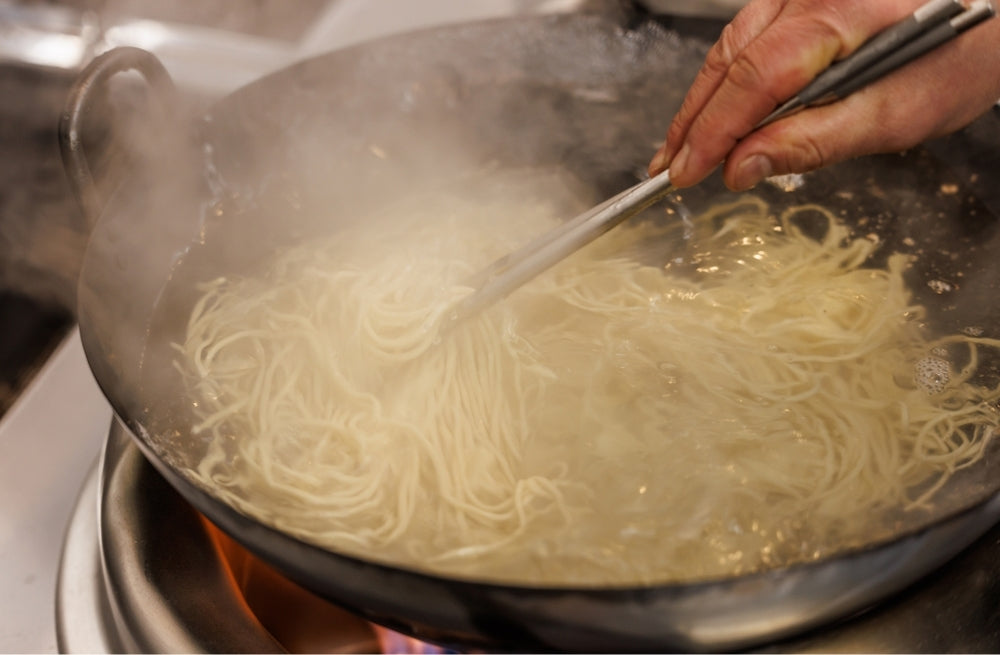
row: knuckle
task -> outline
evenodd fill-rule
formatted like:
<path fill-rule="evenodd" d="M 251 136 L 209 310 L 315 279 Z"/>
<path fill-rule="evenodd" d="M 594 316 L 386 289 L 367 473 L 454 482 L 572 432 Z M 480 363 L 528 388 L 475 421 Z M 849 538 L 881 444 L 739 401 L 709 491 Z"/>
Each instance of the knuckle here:
<path fill-rule="evenodd" d="M 734 61 L 738 59 L 746 46 L 746 39 L 739 28 L 735 23 L 730 22 L 723 29 L 719 37 L 707 54 L 702 67 L 701 76 L 713 79 L 721 78 L 726 75 Z"/>
<path fill-rule="evenodd" d="M 672 147 L 682 142 L 686 132 L 686 126 L 689 121 L 688 115 L 684 111 L 683 107 L 671 123 L 666 134 L 666 143 Z"/>
<path fill-rule="evenodd" d="M 824 141 L 823 141 L 808 134 L 803 137 L 791 151 L 791 161 L 797 172 L 821 168 L 833 162 L 831 157 L 827 152 Z"/>
<path fill-rule="evenodd" d="M 818 169 L 834 162 L 834 156 L 826 150 L 826 141 L 806 133 L 799 135 L 793 140 L 787 142 L 779 157 L 775 158 L 775 172 L 783 174 L 788 173 L 802 173 Z"/>
<path fill-rule="evenodd" d="M 852 27 L 866 20 L 865 6 L 857 6 L 857 0 L 850 0 L 838 2 L 831 2 L 827 0 L 804 0 L 796 4 L 797 14 L 796 18 L 802 22 L 802 28 L 814 38 L 824 37 L 843 43 L 852 31 Z"/>
<path fill-rule="evenodd" d="M 895 95 L 880 93 L 881 89 L 873 89 L 854 100 L 860 105 L 862 100 L 870 104 L 863 130 L 859 130 L 855 137 L 856 144 L 853 149 L 859 154 L 868 154 L 876 152 L 898 151 L 914 146 L 927 134 L 932 130 L 927 121 L 929 114 L 925 112 L 919 115 L 915 115 L 907 109 L 909 103 L 900 103 Z M 929 102 L 921 106 L 933 106 L 933 99 L 928 98 Z"/>
<path fill-rule="evenodd" d="M 767 92 L 767 77 L 763 66 L 751 54 L 743 54 L 736 59 L 730 67 L 727 76 L 728 82 L 738 89 L 754 93 Z"/>
<path fill-rule="evenodd" d="M 670 126 L 668 134 L 673 134 L 676 130 L 685 129 L 697 114 L 700 109 L 700 102 L 691 95 L 685 98 L 677 112 Z"/>
<path fill-rule="evenodd" d="M 745 44 L 742 43 L 743 39 L 739 34 L 738 29 L 731 21 L 723 29 L 718 40 L 710 51 L 706 61 L 706 65 L 721 71 L 725 71 L 743 49 Z"/>

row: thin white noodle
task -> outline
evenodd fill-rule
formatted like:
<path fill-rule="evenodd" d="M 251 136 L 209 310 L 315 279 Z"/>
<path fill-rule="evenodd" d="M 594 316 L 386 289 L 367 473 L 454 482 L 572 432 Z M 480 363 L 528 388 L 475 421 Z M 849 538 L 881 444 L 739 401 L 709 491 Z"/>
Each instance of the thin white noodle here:
<path fill-rule="evenodd" d="M 445 573 L 533 583 L 630 584 L 723 576 L 806 560 L 864 540 L 883 515 L 927 507 L 954 472 L 979 460 L 996 432 L 998 391 L 973 384 L 980 348 L 998 349 L 996 340 L 955 335 L 929 344 L 918 325 L 924 309 L 912 303 L 903 276 L 908 260 L 893 255 L 884 270 L 864 267 L 876 245 L 854 237 L 821 206 L 802 206 L 775 218 L 763 202 L 749 197 L 701 216 L 685 272 L 619 255 L 663 240 L 666 229 L 649 223 L 619 228 L 440 342 L 435 327 L 450 303 L 466 292 L 461 277 L 552 221 L 545 212 L 505 211 L 463 221 L 430 216 L 354 230 L 278 254 L 259 278 L 218 279 L 204 285 L 177 357 L 197 402 L 195 432 L 204 435 L 209 447 L 194 475 L 226 501 L 269 524 L 325 547 Z M 913 380 L 915 364 L 932 353 L 962 346 L 966 361 L 941 390 L 930 393 Z M 808 237 L 799 226 L 808 220 L 823 237 Z"/>

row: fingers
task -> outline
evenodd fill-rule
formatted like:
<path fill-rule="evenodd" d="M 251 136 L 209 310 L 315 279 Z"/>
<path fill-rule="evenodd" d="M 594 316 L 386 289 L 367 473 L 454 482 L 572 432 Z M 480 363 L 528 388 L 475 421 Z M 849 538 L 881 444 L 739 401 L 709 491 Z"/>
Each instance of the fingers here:
<path fill-rule="evenodd" d="M 721 84 L 729 68 L 750 42 L 772 22 L 785 4 L 785 0 L 759 0 L 745 6 L 724 29 L 719 39 L 710 50 L 702 67 L 688 91 L 680 109 L 670 125 L 666 139 L 650 164 L 650 175 L 664 171 L 684 142 L 692 120 L 699 114 Z"/>
<path fill-rule="evenodd" d="M 669 166 L 673 183 L 681 187 L 697 183 L 711 172 L 756 125 L 780 103 L 792 96 L 831 63 L 854 50 L 871 35 L 904 16 L 920 4 L 917 0 L 754 0 L 737 17 L 712 49 L 668 132 L 665 145 L 650 164 L 650 173 L 655 174 Z M 747 178 L 768 172 L 766 165 L 774 160 L 744 158 L 739 163 L 746 167 L 744 174 Z"/>
<path fill-rule="evenodd" d="M 771 124 L 740 141 L 728 155 L 723 173 L 725 184 L 735 190 L 748 189 L 769 175 L 803 172 L 862 155 L 904 150 L 928 139 L 949 133 L 966 125 L 995 104 L 1000 96 L 1000 36 L 1000 20 L 992 20 L 851 96 L 830 105 L 810 109 Z"/>

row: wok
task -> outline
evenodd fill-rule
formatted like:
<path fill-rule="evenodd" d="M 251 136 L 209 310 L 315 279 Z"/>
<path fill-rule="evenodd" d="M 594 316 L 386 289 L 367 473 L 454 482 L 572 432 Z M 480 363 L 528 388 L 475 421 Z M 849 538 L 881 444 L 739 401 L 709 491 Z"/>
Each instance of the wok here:
<path fill-rule="evenodd" d="M 79 284 L 79 323 L 89 365 L 119 419 L 154 466 L 191 504 L 240 543 L 308 590 L 378 623 L 434 643 L 494 650 L 719 650 L 748 647 L 853 613 L 898 590 L 954 555 L 1000 519 L 996 446 L 979 463 L 952 479 L 926 524 L 872 538 L 867 546 L 814 562 L 756 574 L 697 583 L 608 588 L 537 587 L 455 579 L 323 550 L 261 524 L 220 501 L 185 473 L 184 435 L 151 429 L 156 408 L 174 402 L 169 387 L 156 382 L 168 369 L 167 355 L 145 344 L 154 316 L 168 308 L 182 323 L 193 296 L 172 291 L 192 280 L 247 266 L 277 246 L 336 230 L 347 218 L 370 211 L 396 179 L 407 178 L 419 185 L 445 184 L 473 165 L 566 168 L 599 198 L 635 182 L 722 23 L 642 15 L 579 14 L 486 21 L 402 35 L 307 60 L 249 85 L 216 103 L 199 120 L 156 120 L 141 137 L 153 148 L 140 148 L 106 200 L 93 185 L 80 135 L 92 97 L 115 72 L 136 69 L 149 80 L 153 108 L 171 103 L 169 80 L 151 56 L 131 49 L 112 52 L 91 64 L 74 90 L 61 132 L 70 175 L 95 221 Z M 767 184 L 757 191 L 778 207 L 817 200 L 855 221 L 856 230 L 877 235 L 886 244 L 880 253 L 902 250 L 919 254 L 908 281 L 934 327 L 950 331 L 981 325 L 985 336 L 1000 337 L 1000 307 L 994 301 L 1000 263 L 1000 233 L 993 213 L 991 149 L 1000 143 L 995 117 L 988 116 L 956 137 L 902 154 L 861 159 L 808 175 L 793 191 Z M 422 151 L 413 135 L 431 135 L 433 141 L 473 143 L 472 153 L 453 158 Z M 692 210 L 727 198 L 716 178 L 683 194 Z M 309 207 L 336 208 L 318 222 Z M 929 281 L 952 281 L 946 294 Z"/>

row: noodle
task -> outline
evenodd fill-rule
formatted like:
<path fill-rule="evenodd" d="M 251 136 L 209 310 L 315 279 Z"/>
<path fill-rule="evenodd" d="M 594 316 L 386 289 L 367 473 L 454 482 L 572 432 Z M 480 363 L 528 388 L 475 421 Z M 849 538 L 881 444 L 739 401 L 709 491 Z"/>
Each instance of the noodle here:
<path fill-rule="evenodd" d="M 705 579 L 805 561 L 868 540 L 874 524 L 926 507 L 955 471 L 980 459 L 996 428 L 998 391 L 973 385 L 978 349 L 1000 347 L 996 341 L 959 335 L 929 342 L 920 329 L 923 308 L 913 304 L 903 278 L 907 258 L 893 254 L 883 270 L 865 267 L 876 245 L 854 237 L 822 207 L 802 206 L 775 218 L 760 200 L 747 198 L 699 217 L 687 252 L 665 265 L 642 263 L 652 244 L 670 243 L 670 228 L 648 221 L 619 228 L 442 339 L 436 330 L 451 304 L 468 291 L 461 280 L 554 221 L 544 208 L 520 208 L 515 217 L 501 211 L 445 211 L 395 222 L 362 224 L 328 239 L 279 252 L 260 274 L 204 283 L 177 358 L 196 404 L 194 432 L 206 439 L 207 453 L 193 474 L 216 495 L 269 525 L 327 548 L 437 572 L 535 584 L 628 584 Z"/>

